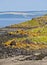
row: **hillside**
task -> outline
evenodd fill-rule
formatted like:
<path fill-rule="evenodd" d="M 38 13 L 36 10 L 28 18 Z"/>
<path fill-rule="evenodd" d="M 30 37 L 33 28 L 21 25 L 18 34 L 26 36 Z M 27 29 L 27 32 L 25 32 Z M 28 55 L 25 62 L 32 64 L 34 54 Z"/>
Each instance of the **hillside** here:
<path fill-rule="evenodd" d="M 11 54 L 9 55 L 16 54 L 28 54 L 26 55 L 33 53 L 32 52 L 32 50 L 42 50 L 43 51 L 43 49 L 47 49 L 47 15 L 45 15 L 41 17 L 33 18 L 33 19 L 19 24 L 15 24 L 1 29 L 0 32 L 3 31 L 1 32 L 6 31 L 4 33 L 0 35 L 0 47 L 4 50 L 3 52 L 5 55 L 4 51 L 5 52 L 9 54 L 10 51 Z M 15 52 L 17 49 L 17 53 Z M 9 52 L 8 51 L 9 49 Z M 31 52 L 32 53 L 30 53 L 30 52 Z M 43 52 L 43 53 L 44 53 L 45 52 Z M 47 55 L 47 52 L 46 53 Z"/>
<path fill-rule="evenodd" d="M 45 15 L 41 17 L 34 18 L 31 20 L 24 22 L 23 22 L 19 24 L 15 24 L 10 26 L 11 27 L 33 27 L 42 26 L 46 24 L 47 24 L 47 15 Z"/>

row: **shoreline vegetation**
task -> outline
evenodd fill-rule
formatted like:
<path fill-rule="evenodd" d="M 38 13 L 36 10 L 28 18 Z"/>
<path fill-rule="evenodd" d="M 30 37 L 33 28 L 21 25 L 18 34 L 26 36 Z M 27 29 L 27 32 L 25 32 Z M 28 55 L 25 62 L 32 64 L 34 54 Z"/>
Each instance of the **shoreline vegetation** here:
<path fill-rule="evenodd" d="M 11 57 L 22 55 L 26 58 L 20 60 L 41 60 L 45 57 L 47 57 L 47 15 L 45 15 L 40 17 L 34 18 L 33 19 L 19 24 L 15 24 L 10 26 L 8 26 L 4 28 L 0 28 L 0 59 Z M 25 57 L 26 56 L 28 57 Z"/>

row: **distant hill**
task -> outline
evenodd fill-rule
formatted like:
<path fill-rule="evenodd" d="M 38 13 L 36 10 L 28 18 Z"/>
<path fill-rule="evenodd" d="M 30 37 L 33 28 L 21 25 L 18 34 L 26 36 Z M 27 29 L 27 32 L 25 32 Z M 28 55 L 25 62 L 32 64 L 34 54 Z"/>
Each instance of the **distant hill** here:
<path fill-rule="evenodd" d="M 3 11 L 5 12 L 0 12 L 0 18 L 31 18 L 29 19 L 34 18 L 38 16 L 41 16 L 47 13 L 47 11 Z"/>

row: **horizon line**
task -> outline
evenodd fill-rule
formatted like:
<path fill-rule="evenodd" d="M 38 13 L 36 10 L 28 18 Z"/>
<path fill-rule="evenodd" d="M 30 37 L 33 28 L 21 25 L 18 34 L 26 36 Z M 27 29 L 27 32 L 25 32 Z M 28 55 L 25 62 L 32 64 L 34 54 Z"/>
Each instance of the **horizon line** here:
<path fill-rule="evenodd" d="M 5 11 L 0 11 L 1 12 L 27 12 L 38 11 L 47 11 L 47 10 L 19 10 L 15 11 L 17 10 L 12 11 L 11 9 L 11 11 L 7 10 L 3 10 Z"/>

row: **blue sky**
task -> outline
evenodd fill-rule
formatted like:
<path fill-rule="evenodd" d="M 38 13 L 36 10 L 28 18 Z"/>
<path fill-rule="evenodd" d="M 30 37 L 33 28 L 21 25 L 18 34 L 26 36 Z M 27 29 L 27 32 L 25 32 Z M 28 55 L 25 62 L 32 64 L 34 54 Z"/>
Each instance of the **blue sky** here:
<path fill-rule="evenodd" d="M 39 10 L 47 10 L 47 0 L 0 0 L 0 11 L 26 11 Z"/>

